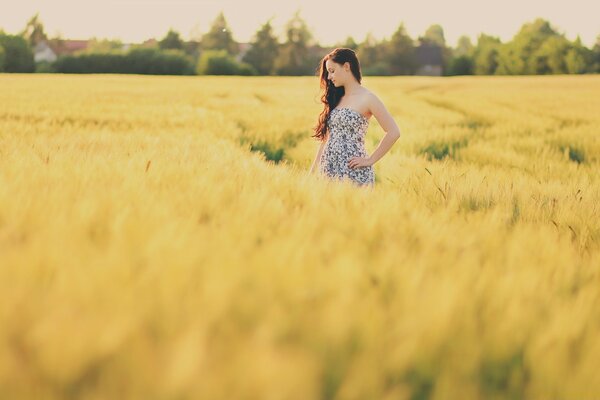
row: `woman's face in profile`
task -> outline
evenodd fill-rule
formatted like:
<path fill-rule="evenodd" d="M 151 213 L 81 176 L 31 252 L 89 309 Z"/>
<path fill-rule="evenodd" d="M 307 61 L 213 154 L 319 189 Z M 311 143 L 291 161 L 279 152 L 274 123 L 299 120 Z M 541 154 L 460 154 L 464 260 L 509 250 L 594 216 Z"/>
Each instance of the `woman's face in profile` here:
<path fill-rule="evenodd" d="M 329 59 L 326 61 L 327 77 L 336 87 L 343 86 L 346 73 L 342 65 L 336 63 Z"/>

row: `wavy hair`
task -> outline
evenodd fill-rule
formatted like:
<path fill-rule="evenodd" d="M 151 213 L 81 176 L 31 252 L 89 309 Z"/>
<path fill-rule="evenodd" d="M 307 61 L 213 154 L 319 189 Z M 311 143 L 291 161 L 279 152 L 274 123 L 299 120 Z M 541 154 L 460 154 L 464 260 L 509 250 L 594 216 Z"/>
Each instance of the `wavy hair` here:
<path fill-rule="evenodd" d="M 329 60 L 342 65 L 346 62 L 350 63 L 350 69 L 356 80 L 360 83 L 362 79 L 360 64 L 355 51 L 349 48 L 336 48 L 322 58 L 317 69 L 317 74 L 320 78 L 320 88 L 324 90 L 321 96 L 321 102 L 325 105 L 318 119 L 318 123 L 314 128 L 315 135 L 310 136 L 322 141 L 324 140 L 327 132 L 327 121 L 331 112 L 339 103 L 345 92 L 344 86 L 336 87 L 328 78 L 328 72 L 326 66 L 326 61 Z"/>

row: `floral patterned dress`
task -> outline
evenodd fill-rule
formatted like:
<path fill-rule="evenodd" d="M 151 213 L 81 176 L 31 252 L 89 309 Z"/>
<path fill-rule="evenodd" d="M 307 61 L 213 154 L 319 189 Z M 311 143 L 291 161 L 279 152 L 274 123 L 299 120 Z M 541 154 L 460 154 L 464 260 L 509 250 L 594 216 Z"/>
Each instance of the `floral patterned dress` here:
<path fill-rule="evenodd" d="M 329 138 L 324 147 L 319 163 L 319 171 L 327 177 L 340 180 L 348 178 L 351 182 L 360 186 L 367 185 L 373 187 L 375 179 L 374 169 L 373 166 L 349 168 L 348 163 L 351 158 L 356 156 L 365 158 L 369 156 L 366 151 L 364 145 L 365 136 L 367 131 L 369 122 L 367 118 L 357 111 L 351 108 L 345 107 L 332 109 L 327 123 L 329 131 Z"/>

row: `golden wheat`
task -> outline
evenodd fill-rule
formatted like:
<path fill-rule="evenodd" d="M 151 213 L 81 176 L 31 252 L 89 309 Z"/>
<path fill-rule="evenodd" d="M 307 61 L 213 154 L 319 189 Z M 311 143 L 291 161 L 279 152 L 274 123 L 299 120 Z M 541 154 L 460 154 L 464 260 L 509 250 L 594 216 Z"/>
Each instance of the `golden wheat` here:
<path fill-rule="evenodd" d="M 351 399 L 600 398 L 600 191 L 599 173 L 600 76 L 494 77 L 365 77 L 362 83 L 380 96 L 401 127 L 402 137 L 375 166 L 377 181 L 374 191 L 359 190 L 346 182 L 331 182 L 307 173 L 318 145 L 310 136 L 320 111 L 318 78 L 12 75 L 0 75 L 0 399 Z M 370 153 L 385 133 L 373 118 L 365 144 Z"/>

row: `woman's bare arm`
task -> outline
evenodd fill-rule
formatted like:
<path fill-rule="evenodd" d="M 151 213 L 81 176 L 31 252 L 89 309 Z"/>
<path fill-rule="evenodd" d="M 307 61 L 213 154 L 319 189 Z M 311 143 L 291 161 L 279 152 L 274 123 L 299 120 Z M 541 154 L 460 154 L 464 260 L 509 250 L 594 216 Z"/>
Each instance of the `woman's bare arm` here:
<path fill-rule="evenodd" d="M 319 147 L 315 158 L 312 164 L 310 169 L 309 174 L 312 174 L 316 172 L 317 166 L 322 154 L 324 146 L 328 139 L 329 133 L 329 131 L 327 131 L 325 138 L 321 143 Z"/>
<path fill-rule="evenodd" d="M 371 112 L 375 117 L 382 128 L 386 133 L 378 145 L 369 158 L 372 165 L 384 156 L 388 152 L 391 147 L 399 138 L 401 134 L 398 126 L 391 115 L 382 102 L 375 94 L 370 95 L 369 107 Z"/>

